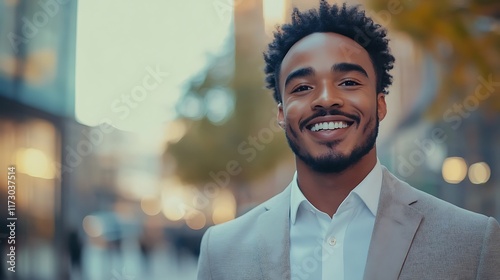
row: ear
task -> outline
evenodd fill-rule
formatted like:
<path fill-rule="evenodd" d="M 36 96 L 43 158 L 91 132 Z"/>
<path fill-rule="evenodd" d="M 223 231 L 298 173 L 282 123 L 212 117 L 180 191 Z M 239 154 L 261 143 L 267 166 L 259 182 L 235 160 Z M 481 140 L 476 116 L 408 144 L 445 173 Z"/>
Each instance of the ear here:
<path fill-rule="evenodd" d="M 283 109 L 282 103 L 278 103 L 277 107 L 278 109 L 277 115 L 277 119 L 279 126 L 283 129 L 285 129 L 285 123 Z"/>
<path fill-rule="evenodd" d="M 377 112 L 379 121 L 382 121 L 385 117 L 387 113 L 387 107 L 385 99 L 385 94 L 383 93 L 378 93 L 377 98 Z"/>

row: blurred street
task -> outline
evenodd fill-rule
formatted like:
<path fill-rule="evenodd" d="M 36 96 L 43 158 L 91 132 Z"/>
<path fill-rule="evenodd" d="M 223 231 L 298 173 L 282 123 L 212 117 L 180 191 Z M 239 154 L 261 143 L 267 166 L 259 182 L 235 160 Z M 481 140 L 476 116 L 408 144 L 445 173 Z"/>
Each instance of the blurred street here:
<path fill-rule="evenodd" d="M 194 280 L 202 235 L 209 227 L 232 220 L 281 191 L 288 185 L 295 171 L 295 162 L 282 129 L 276 124 L 277 106 L 265 84 L 263 54 L 278 24 L 288 22 L 293 8 L 306 9 L 317 7 L 318 0 L 198 0 L 169 1 L 75 0 L 0 0 L 0 280 Z M 370 16 L 388 28 L 391 51 L 397 60 L 391 72 L 394 81 L 386 98 L 388 115 L 381 121 L 376 154 L 381 163 L 397 176 L 414 187 L 465 209 L 500 219 L 500 10 L 499 1 L 349 0 L 347 4 L 362 4 Z"/>
<path fill-rule="evenodd" d="M 122 254 L 110 252 L 91 246 L 85 248 L 83 254 L 83 271 L 88 275 L 83 275 L 83 278 L 79 278 L 78 273 L 73 270 L 71 279 L 103 279 L 119 280 L 123 279 L 132 280 L 146 279 L 155 280 L 196 280 L 196 269 L 197 259 L 194 255 L 183 254 L 179 257 L 172 249 L 161 247 L 153 249 L 148 257 L 144 256 L 141 252 L 138 244 L 130 244 L 124 248 Z"/>

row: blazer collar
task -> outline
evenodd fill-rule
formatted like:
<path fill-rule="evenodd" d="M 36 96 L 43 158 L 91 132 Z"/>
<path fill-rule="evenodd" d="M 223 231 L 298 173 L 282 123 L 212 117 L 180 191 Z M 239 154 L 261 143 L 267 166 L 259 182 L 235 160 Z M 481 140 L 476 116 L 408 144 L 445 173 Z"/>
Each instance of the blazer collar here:
<path fill-rule="evenodd" d="M 281 279 L 285 280 L 290 279 L 290 264 L 289 260 L 290 240 L 289 228 L 290 214 L 290 184 L 284 191 L 273 198 L 264 203 L 266 211 L 259 216 L 258 225 L 261 229 L 260 233 L 258 251 L 259 251 L 259 258 L 263 279 L 275 280 L 276 279 Z"/>
<path fill-rule="evenodd" d="M 383 170 L 383 179 L 380 200 L 368 254 L 367 263 L 365 268 L 364 279 L 398 279 L 414 237 L 423 217 L 422 213 L 411 206 L 413 204 L 417 202 L 417 195 L 413 188 L 398 179 L 393 175 L 384 167 Z"/>

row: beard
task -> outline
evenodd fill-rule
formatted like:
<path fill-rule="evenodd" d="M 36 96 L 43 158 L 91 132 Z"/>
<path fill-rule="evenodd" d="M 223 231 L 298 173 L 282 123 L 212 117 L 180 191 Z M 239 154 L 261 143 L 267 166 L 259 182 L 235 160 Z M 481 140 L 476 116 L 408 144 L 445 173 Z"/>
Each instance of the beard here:
<path fill-rule="evenodd" d="M 368 134 L 365 140 L 359 145 L 355 147 L 351 153 L 347 155 L 340 152 L 336 152 L 332 149 L 341 141 L 339 140 L 330 142 L 325 144 L 330 150 L 328 153 L 315 157 L 306 151 L 302 150 L 297 140 L 298 133 L 290 126 L 285 131 L 285 136 L 290 147 L 294 154 L 308 166 L 315 171 L 321 173 L 340 173 L 358 162 L 367 154 L 372 150 L 375 145 L 379 127 L 379 122 L 378 115 L 375 113 L 375 125 Z M 368 130 L 374 119 L 372 118 L 367 124 L 363 130 Z M 289 133 L 296 137 L 294 138 L 290 137 Z"/>

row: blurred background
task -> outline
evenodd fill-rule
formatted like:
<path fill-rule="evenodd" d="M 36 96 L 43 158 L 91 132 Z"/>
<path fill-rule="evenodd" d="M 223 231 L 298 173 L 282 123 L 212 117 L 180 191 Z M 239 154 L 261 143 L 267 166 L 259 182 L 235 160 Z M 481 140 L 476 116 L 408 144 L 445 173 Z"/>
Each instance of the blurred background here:
<path fill-rule="evenodd" d="M 201 237 L 209 226 L 233 219 L 285 188 L 294 172 L 293 156 L 275 119 L 276 107 L 269 90 L 265 89 L 262 54 L 270 40 L 276 25 L 288 21 L 292 8 L 308 9 L 317 6 L 317 0 L 226 0 L 144 1 L 0 0 L 0 175 L 0 249 L 0 279 L 195 279 Z M 347 1 L 351 4 L 361 3 L 375 20 L 388 28 L 396 64 L 393 70 L 394 83 L 387 98 L 389 114 L 381 124 L 378 145 L 379 160 L 399 177 L 420 189 L 466 209 L 500 219 L 500 2 L 493 0 L 434 1 L 430 0 L 376 0 L 372 1 Z M 16 165 L 16 273 L 8 272 L 7 183 L 7 167 Z"/>

